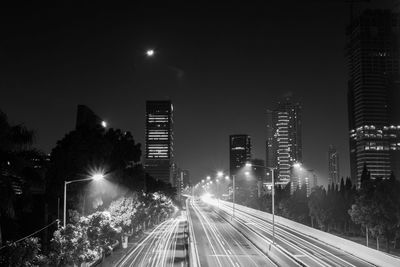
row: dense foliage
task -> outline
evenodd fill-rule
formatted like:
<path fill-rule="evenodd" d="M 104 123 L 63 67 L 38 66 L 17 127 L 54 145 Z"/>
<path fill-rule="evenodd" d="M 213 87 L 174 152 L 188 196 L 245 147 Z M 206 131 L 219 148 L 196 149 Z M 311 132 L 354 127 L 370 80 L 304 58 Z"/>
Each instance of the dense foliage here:
<path fill-rule="evenodd" d="M 31 218 L 30 223 L 26 224 L 24 217 L 32 214 L 34 210 L 32 198 L 30 191 L 31 184 L 40 183 L 40 176 L 32 161 L 33 158 L 38 159 L 43 158 L 43 154 L 32 148 L 35 137 L 34 132 L 26 127 L 22 124 L 14 124 L 9 121 L 6 114 L 0 111 L 0 245 L 3 245 L 3 239 L 7 240 L 15 238 L 22 234 L 26 234 L 34 225 L 42 223 L 40 218 Z M 2 231 L 5 227 L 8 231 Z"/>
<path fill-rule="evenodd" d="M 79 220 L 67 225 L 66 228 L 61 228 L 55 232 L 52 241 L 52 251 L 49 257 L 54 266 L 58 266 L 68 264 L 78 264 L 82 262 L 89 261 L 109 252 L 114 244 L 120 243 L 121 237 L 126 235 L 133 236 L 137 235 L 151 225 L 158 223 L 173 214 L 174 208 L 171 200 L 162 193 L 146 194 L 139 196 L 135 193 L 131 193 L 126 196 L 121 197 L 111 203 L 109 207 L 103 211 L 99 211 L 87 216 L 81 216 Z"/>
<path fill-rule="evenodd" d="M 41 246 L 38 238 L 31 238 L 33 237 L 20 241 L 22 242 L 14 243 L 8 242 L 6 247 L 0 251 L 0 266 L 40 266 L 46 264 L 47 260 L 46 256 L 41 254 Z"/>

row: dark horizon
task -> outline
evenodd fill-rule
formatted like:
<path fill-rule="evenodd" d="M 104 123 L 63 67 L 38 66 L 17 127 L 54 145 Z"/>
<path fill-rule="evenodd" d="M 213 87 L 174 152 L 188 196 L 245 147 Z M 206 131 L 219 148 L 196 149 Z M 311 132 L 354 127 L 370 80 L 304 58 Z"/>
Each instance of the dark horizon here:
<path fill-rule="evenodd" d="M 38 138 L 35 146 L 48 153 L 65 134 L 74 129 L 77 104 L 85 104 L 109 123 L 110 127 L 131 131 L 136 141 L 142 143 L 142 155 L 144 150 L 145 100 L 171 99 L 174 106 L 175 155 L 178 166 L 191 172 L 191 179 L 197 181 L 222 169 L 229 170 L 229 135 L 242 133 L 251 135 L 253 158 L 265 159 L 266 110 L 274 107 L 281 96 L 290 92 L 303 104 L 303 161 L 306 166 L 316 170 L 320 184 L 326 184 L 328 169 L 328 145 L 335 145 L 339 151 L 340 163 L 340 176 L 349 176 L 349 161 L 347 111 L 347 71 L 345 55 L 345 30 L 349 17 L 349 7 L 343 2 L 335 1 L 298 3 L 294 1 L 291 5 L 274 3 L 265 8 L 257 7 L 225 6 L 186 8 L 184 12 L 171 8 L 137 6 L 123 10 L 107 9 L 97 10 L 65 8 L 5 9 L 1 12 L 5 41 L 0 47 L 0 85 L 3 95 L 0 101 L 0 107 L 14 123 L 23 123 L 37 131 Z M 149 48 L 156 49 L 155 58 L 145 58 L 144 51 Z M 369 6 L 379 5 L 374 1 Z"/>

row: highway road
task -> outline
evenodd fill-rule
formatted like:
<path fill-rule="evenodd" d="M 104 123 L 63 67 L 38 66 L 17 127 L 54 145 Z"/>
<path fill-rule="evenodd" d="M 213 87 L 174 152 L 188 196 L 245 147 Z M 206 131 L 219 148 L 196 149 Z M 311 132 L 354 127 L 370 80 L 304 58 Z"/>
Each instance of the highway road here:
<path fill-rule="evenodd" d="M 184 212 L 182 215 L 175 218 L 168 219 L 156 227 L 152 232 L 121 260 L 117 266 L 121 267 L 152 266 L 157 267 L 170 266 L 176 267 L 179 266 L 188 266 L 187 257 L 187 248 L 185 247 L 187 231 L 187 226 L 186 215 Z"/>
<path fill-rule="evenodd" d="M 229 223 L 222 218 L 211 209 L 207 208 L 208 206 L 196 201 L 192 202 L 188 200 L 188 209 L 189 221 L 192 227 L 192 240 L 195 244 L 200 266 L 204 267 L 209 266 L 213 267 L 218 266 L 224 267 L 229 266 L 234 266 L 238 267 L 243 266 L 247 267 L 256 266 L 277 266 Z"/>
<path fill-rule="evenodd" d="M 375 266 L 362 259 L 358 258 L 351 254 L 322 242 L 315 238 L 281 225 L 277 224 L 275 226 L 275 242 L 277 247 L 301 265 L 306 266 L 316 266 L 320 267 L 337 266 L 351 267 L 358 266 Z M 243 227 L 248 227 L 260 235 L 268 241 L 272 241 L 272 223 L 264 217 L 263 212 L 245 207 L 236 205 L 235 217 L 233 219 L 242 224 Z M 219 206 L 222 212 L 230 215 L 225 217 L 231 218 L 232 212 L 232 203 L 220 201 Z M 206 202 L 212 205 L 214 209 L 218 209 L 216 200 L 208 201 Z"/>

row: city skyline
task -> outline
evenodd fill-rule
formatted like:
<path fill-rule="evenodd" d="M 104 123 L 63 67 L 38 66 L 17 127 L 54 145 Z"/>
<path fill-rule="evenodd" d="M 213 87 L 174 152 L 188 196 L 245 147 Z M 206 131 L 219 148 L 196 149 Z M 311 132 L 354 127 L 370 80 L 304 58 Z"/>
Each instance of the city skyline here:
<path fill-rule="evenodd" d="M 203 20 L 200 6 L 198 13 L 189 8 L 187 15 L 174 14 L 174 19 L 165 15 L 162 8 L 153 8 L 144 16 L 128 9 L 118 15 L 120 22 L 111 27 L 108 22 L 118 16 L 108 9 L 98 11 L 98 17 L 88 15 L 75 10 L 70 11 L 78 26 L 66 24 L 63 13 L 57 9 L 48 18 L 42 17 L 29 20 L 11 10 L 9 16 L 16 16 L 4 22 L 11 30 L 6 32 L 7 42 L 3 49 L 2 62 L 1 86 L 6 92 L 0 103 L 12 121 L 25 123 L 37 131 L 37 147 L 48 153 L 74 124 L 74 111 L 77 104 L 82 103 L 89 106 L 108 122 L 110 127 L 131 131 L 135 140 L 145 146 L 145 137 L 143 133 L 145 101 L 149 99 L 173 99 L 176 109 L 176 159 L 180 166 L 190 170 L 193 178 L 197 180 L 209 173 L 228 166 L 228 148 L 225 140 L 230 134 L 245 132 L 252 136 L 254 157 L 265 159 L 265 122 L 266 110 L 274 106 L 280 97 L 289 92 L 300 99 L 303 105 L 303 131 L 304 163 L 315 169 L 319 177 L 327 181 L 328 173 L 325 157 L 325 147 L 334 142 L 342 154 L 340 165 L 343 177 L 349 176 L 346 89 L 346 65 L 343 49 L 345 42 L 345 28 L 348 23 L 348 4 L 330 2 L 326 4 L 314 3 L 286 5 L 274 4 L 270 10 L 248 7 L 244 9 L 234 5 L 227 9 L 219 5 L 208 11 L 209 19 Z M 55 47 L 46 55 L 33 54 L 32 50 L 41 51 L 52 44 L 62 44 L 65 48 L 61 52 Z M 203 138 L 205 144 L 193 143 L 192 151 L 184 151 L 193 138 Z M 145 57 L 144 52 L 146 48 L 154 48 L 155 54 L 151 60 Z M 21 29 L 21 25 L 29 25 L 35 29 L 28 28 L 37 35 L 31 35 Z M 221 10 L 226 11 L 226 22 L 219 20 Z M 40 15 L 47 10 L 25 10 Z M 287 16 L 286 22 L 278 24 L 283 13 Z M 22 31 L 16 39 L 10 31 Z M 146 31 L 154 28 L 160 29 L 150 34 Z M 219 35 L 219 30 L 226 30 L 225 35 Z M 26 97 L 21 101 L 15 101 L 22 95 Z M 31 43 L 31 47 L 24 47 L 24 43 Z M 51 19 L 58 23 L 46 24 Z M 186 33 L 186 38 L 182 40 L 181 33 Z M 207 102 L 198 101 L 208 96 Z M 161 25 L 162 18 L 169 22 Z M 235 77 L 230 81 L 226 81 L 226 77 Z M 239 23 L 239 17 L 247 18 Z M 101 61 L 96 58 L 102 53 Z M 317 18 L 321 23 L 315 25 Z M 184 19 L 189 21 L 182 25 Z M 209 156 L 211 150 L 216 152 Z"/>
<path fill-rule="evenodd" d="M 0 266 L 136 266 L 171 267 L 280 266 L 285 267 L 400 266 L 400 0 L 289 0 L 256 4 L 239 1 L 224 3 L 189 2 L 156 4 L 148 1 L 134 1 L 125 6 L 113 4 L 56 2 L 51 5 L 21 4 L 0 9 L 0 26 L 2 33 L 0 54 Z"/>

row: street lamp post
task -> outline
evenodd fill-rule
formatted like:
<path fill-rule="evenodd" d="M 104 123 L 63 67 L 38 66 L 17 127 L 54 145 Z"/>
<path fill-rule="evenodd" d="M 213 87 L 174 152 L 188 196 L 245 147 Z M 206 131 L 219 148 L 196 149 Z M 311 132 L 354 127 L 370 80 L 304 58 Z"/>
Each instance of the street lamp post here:
<path fill-rule="evenodd" d="M 100 180 L 104 178 L 104 175 L 102 174 L 94 174 L 92 177 L 83 179 L 67 181 L 64 181 L 64 195 L 63 212 L 63 223 L 64 229 L 66 226 L 66 208 L 67 190 L 67 185 L 72 183 L 85 181 L 94 180 Z"/>
<path fill-rule="evenodd" d="M 235 214 L 235 193 L 236 189 L 235 184 L 235 175 L 232 175 L 233 191 L 233 197 L 232 212 L 232 218 L 234 218 Z"/>
<path fill-rule="evenodd" d="M 272 183 L 272 224 L 273 240 L 273 244 L 275 244 L 275 219 L 274 221 L 275 213 L 275 187 L 274 174 L 274 170 L 277 168 L 275 167 L 268 167 L 271 173 Z"/>
<path fill-rule="evenodd" d="M 217 174 L 216 185 L 217 183 L 217 194 L 218 208 L 218 210 L 220 206 L 219 205 L 219 201 L 220 197 L 219 192 L 219 182 L 218 178 L 224 177 L 223 176 L 223 172 L 221 171 L 220 170 Z"/>
<path fill-rule="evenodd" d="M 272 239 L 274 245 L 275 243 L 275 187 L 274 174 L 274 170 L 277 168 L 275 167 L 267 167 L 270 171 L 271 172 L 272 184 L 272 222 Z M 265 166 L 254 165 L 250 163 L 246 163 L 247 168 L 248 167 L 255 166 L 262 167 L 264 168 Z"/>

